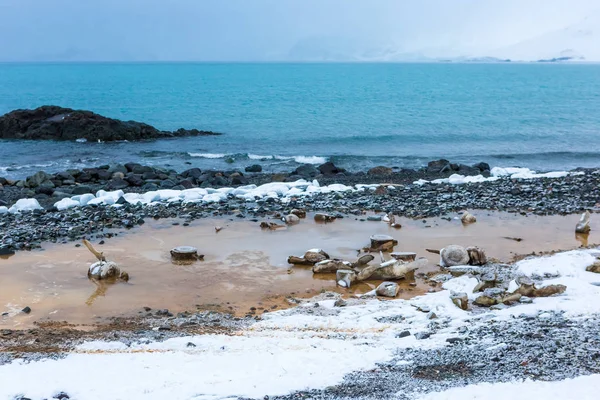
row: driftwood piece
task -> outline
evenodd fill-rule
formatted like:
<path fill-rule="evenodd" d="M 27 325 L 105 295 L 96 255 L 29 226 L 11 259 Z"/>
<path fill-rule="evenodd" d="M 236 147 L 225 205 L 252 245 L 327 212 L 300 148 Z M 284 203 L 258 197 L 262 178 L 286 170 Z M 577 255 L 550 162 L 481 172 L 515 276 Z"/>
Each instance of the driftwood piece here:
<path fill-rule="evenodd" d="M 102 252 L 98 252 L 88 240 L 84 239 L 83 238 L 83 243 L 87 248 L 98 260 L 99 261 L 106 261 L 106 259 L 103 254 Z"/>
<path fill-rule="evenodd" d="M 586 211 L 586 212 L 582 214 L 579 221 L 576 226 L 576 230 L 575 228 L 576 233 L 584 234 L 589 233 L 591 229 L 589 224 L 591 215 L 589 211 Z"/>
<path fill-rule="evenodd" d="M 336 259 L 330 260 L 325 260 L 315 264 L 313 267 L 313 273 L 334 273 L 342 269 L 348 269 L 351 267 L 350 263 L 342 260 Z"/>
<path fill-rule="evenodd" d="M 393 259 L 377 266 L 369 266 L 360 271 L 357 277 L 357 280 L 361 281 L 369 279 L 376 280 L 393 280 L 404 279 L 410 273 L 419 268 L 427 265 L 427 259 L 422 258 L 410 263 L 405 263 Z"/>

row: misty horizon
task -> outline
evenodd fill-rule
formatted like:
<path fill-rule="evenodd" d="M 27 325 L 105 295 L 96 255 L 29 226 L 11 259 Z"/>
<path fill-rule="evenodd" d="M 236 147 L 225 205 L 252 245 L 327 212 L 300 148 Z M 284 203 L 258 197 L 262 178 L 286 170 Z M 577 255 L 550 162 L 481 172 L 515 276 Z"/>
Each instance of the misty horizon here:
<path fill-rule="evenodd" d="M 527 61 L 564 56 L 590 61 L 600 60 L 600 50 L 596 36 L 600 23 L 598 4 L 593 0 L 554 0 L 547 2 L 538 0 L 493 2 L 428 0 L 417 4 L 388 0 L 379 0 L 372 2 L 332 0 L 327 2 L 258 0 L 250 3 L 239 0 L 198 2 L 182 0 L 168 6 L 157 0 L 120 2 L 115 0 L 80 3 L 73 0 L 58 0 L 50 4 L 38 0 L 0 1 L 0 35 L 5 39 L 0 44 L 0 61 L 5 62 L 382 62 L 433 62 L 445 59 L 455 60 L 488 57 Z"/>

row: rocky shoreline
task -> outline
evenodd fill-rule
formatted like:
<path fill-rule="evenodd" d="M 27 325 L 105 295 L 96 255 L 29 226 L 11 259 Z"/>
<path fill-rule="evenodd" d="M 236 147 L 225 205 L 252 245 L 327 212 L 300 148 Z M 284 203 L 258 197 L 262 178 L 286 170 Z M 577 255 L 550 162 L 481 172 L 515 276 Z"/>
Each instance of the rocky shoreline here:
<path fill-rule="evenodd" d="M 156 139 L 189 136 L 198 136 L 219 135 L 219 133 L 194 129 L 181 129 L 174 131 L 162 131 L 150 125 L 134 121 L 123 121 L 102 116 L 86 110 L 76 110 L 55 106 L 47 105 L 32 110 L 26 109 L 12 111 L 0 117 L 0 139 L 48 140 L 77 141 L 132 141 Z"/>
<path fill-rule="evenodd" d="M 14 181 L 0 178 L 0 215 L 0 252 L 39 248 L 43 242 L 60 242 L 113 236 L 112 228 L 132 228 L 143 223 L 146 218 L 180 218 L 184 224 L 200 218 L 221 216 L 254 219 L 278 219 L 294 208 L 332 213 L 338 216 L 359 216 L 368 211 L 387 212 L 411 218 L 425 218 L 441 216 L 467 209 L 477 209 L 536 215 L 571 214 L 587 210 L 596 211 L 600 197 L 600 175 L 594 170 L 581 170 L 574 174 L 553 178 L 512 179 L 504 176 L 496 180 L 462 184 L 452 184 L 447 182 L 418 184 L 414 181 L 445 178 L 459 171 L 490 175 L 486 165 L 474 167 L 455 167 L 446 160 L 439 160 L 420 170 L 408 170 L 396 172 L 389 168 L 381 167 L 366 173 L 348 173 L 329 163 L 316 167 L 307 164 L 286 175 L 278 175 L 236 171 L 205 171 L 195 168 L 182 172 L 133 164 L 118 165 L 67 171 L 51 174 L 40 172 L 24 180 Z M 120 207 L 109 207 L 98 205 L 59 210 L 54 206 L 59 200 L 100 190 L 121 190 L 125 193 L 144 193 L 163 189 L 180 190 L 195 188 L 243 187 L 242 185 L 276 182 L 293 182 L 299 179 L 317 179 L 322 185 L 332 183 L 347 185 L 375 183 L 369 190 L 319 192 L 285 199 L 275 197 L 241 198 L 230 193 L 212 202 L 165 202 L 158 204 L 131 204 L 123 197 L 114 200 Z M 6 209 L 20 199 L 36 198 L 42 209 L 7 214 Z"/>

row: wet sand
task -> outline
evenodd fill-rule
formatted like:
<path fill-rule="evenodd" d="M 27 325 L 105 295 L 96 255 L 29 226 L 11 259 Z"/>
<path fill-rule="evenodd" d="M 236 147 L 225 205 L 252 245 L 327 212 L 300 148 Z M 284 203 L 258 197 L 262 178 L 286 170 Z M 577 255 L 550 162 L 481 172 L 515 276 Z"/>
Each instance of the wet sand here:
<path fill-rule="evenodd" d="M 475 245 L 485 249 L 488 256 L 507 262 L 520 254 L 577 248 L 589 244 L 574 236 L 574 226 L 579 216 L 525 216 L 481 211 L 473 213 L 479 218 L 477 223 L 465 227 L 456 219 L 449 221 L 439 218 L 424 220 L 399 219 L 403 226 L 399 231 L 382 222 L 359 221 L 362 217 L 340 219 L 330 224 L 317 224 L 310 216 L 295 226 L 277 231 L 260 230 L 257 222 L 221 219 L 194 221 L 189 226 L 173 225 L 175 220 L 148 221 L 144 227 L 121 234 L 102 245 L 93 244 L 110 260 L 115 261 L 132 276 L 129 282 L 98 286 L 87 278 L 87 267 L 95 260 L 85 247 L 69 244 L 48 246 L 44 251 L 21 252 L 7 259 L 0 259 L 0 312 L 10 313 L 0 319 L 0 327 L 27 328 L 37 321 L 66 321 L 70 323 L 92 325 L 112 316 L 135 316 L 144 307 L 169 310 L 174 313 L 185 310 L 210 309 L 244 315 L 254 306 L 257 313 L 291 306 L 285 296 L 310 297 L 322 291 L 337 291 L 348 296 L 370 290 L 380 282 L 374 281 L 356 285 L 348 290 L 336 286 L 333 274 L 313 275 L 310 267 L 290 267 L 285 260 L 290 255 L 302 255 L 307 248 L 321 247 L 332 256 L 354 261 L 358 249 L 369 244 L 369 236 L 376 233 L 388 234 L 400 241 L 395 251 L 412 251 L 429 259 L 430 265 L 423 272 L 439 271 L 439 256 L 426 252 L 426 248 L 438 249 L 450 244 Z M 176 265 L 171 262 L 169 250 L 178 245 L 196 246 L 206 259 L 189 265 Z M 399 297 L 408 298 L 424 293 L 430 288 L 423 279 L 400 281 L 402 290 Z M 31 307 L 32 313 L 26 314 L 18 312 L 25 306 Z M 593 230 L 587 241 L 592 245 L 596 235 Z M 503 238 L 506 236 L 523 238 L 520 242 Z M 223 230 L 216 234 L 214 226 L 224 226 Z"/>

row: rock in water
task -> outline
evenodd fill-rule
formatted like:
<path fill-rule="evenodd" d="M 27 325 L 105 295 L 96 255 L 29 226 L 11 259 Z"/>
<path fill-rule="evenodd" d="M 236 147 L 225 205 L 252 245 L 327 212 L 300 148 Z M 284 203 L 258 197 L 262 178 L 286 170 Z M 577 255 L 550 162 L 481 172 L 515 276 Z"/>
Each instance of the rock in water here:
<path fill-rule="evenodd" d="M 589 233 L 591 229 L 589 225 L 590 220 L 590 216 L 591 216 L 589 211 L 586 211 L 586 212 L 582 214 L 579 221 L 576 226 L 576 233 Z"/>
<path fill-rule="evenodd" d="M 347 269 L 351 267 L 350 263 L 337 259 L 331 260 L 325 260 L 315 264 L 313 267 L 313 273 L 332 273 L 336 272 L 341 269 Z"/>
<path fill-rule="evenodd" d="M 300 222 L 300 218 L 297 216 L 293 214 L 290 214 L 282 218 L 282 219 L 286 224 L 291 225 L 296 224 Z"/>
<path fill-rule="evenodd" d="M 196 260 L 200 257 L 198 257 L 197 248 L 190 246 L 178 246 L 180 247 L 173 248 L 170 252 L 172 259 L 178 261 L 191 261 Z"/>
<path fill-rule="evenodd" d="M 477 247 L 467 247 L 466 250 L 469 256 L 469 265 L 473 265 L 478 266 L 486 264 L 487 260 L 486 256 L 485 251 Z"/>
<path fill-rule="evenodd" d="M 470 260 L 469 254 L 465 248 L 461 246 L 455 245 L 450 245 L 440 250 L 440 265 L 443 267 L 449 267 L 463 265 L 468 265 Z"/>
<path fill-rule="evenodd" d="M 340 269 L 336 271 L 336 281 L 338 285 L 346 288 L 350 288 L 351 284 L 356 281 L 356 272 L 352 270 L 342 269 Z"/>
<path fill-rule="evenodd" d="M 390 253 L 390 255 L 394 259 L 403 261 L 407 262 L 411 262 L 416 260 L 416 253 L 412 252 L 394 252 Z"/>
<path fill-rule="evenodd" d="M 302 218 L 306 218 L 306 212 L 305 210 L 297 209 L 292 209 L 290 212 L 290 214 L 296 215 L 298 217 L 302 219 Z"/>
<path fill-rule="evenodd" d="M 374 258 L 374 256 L 370 254 L 366 254 L 358 258 L 356 262 L 353 264 L 357 267 L 362 267 L 368 265 Z"/>
<path fill-rule="evenodd" d="M 360 271 L 357 277 L 359 281 L 370 279 L 377 280 L 386 280 L 390 279 L 394 280 L 406 278 L 407 274 L 427 265 L 427 259 L 422 258 L 410 263 L 406 263 L 399 261 L 393 259 L 377 266 L 369 266 Z"/>
<path fill-rule="evenodd" d="M 322 213 L 318 213 L 314 215 L 314 220 L 318 222 L 331 222 L 335 220 L 336 218 L 337 217 L 327 214 Z"/>
<path fill-rule="evenodd" d="M 121 272 L 116 263 L 111 261 L 99 261 L 90 265 L 88 272 L 88 277 L 91 279 L 97 279 L 99 280 L 115 278 L 120 278 Z"/>
<path fill-rule="evenodd" d="M 462 215 L 461 220 L 462 223 L 464 224 L 468 224 L 475 223 L 476 221 L 476 217 L 471 214 L 470 213 L 465 211 Z"/>
<path fill-rule="evenodd" d="M 326 252 L 321 249 L 311 249 L 307 251 L 306 251 L 304 255 L 304 259 L 313 264 L 323 261 L 330 258 L 328 254 Z"/>
<path fill-rule="evenodd" d="M 15 110 L 0 117 L 0 139 L 56 140 L 69 140 L 86 139 L 90 141 L 111 141 L 126 140 L 130 141 L 139 140 L 184 136 L 217 135 L 213 132 L 200 131 L 195 129 L 190 130 L 180 129 L 173 132 L 161 131 L 147 124 L 133 121 L 122 121 L 102 116 L 89 111 L 77 110 L 55 106 L 43 106 L 33 110 Z"/>
<path fill-rule="evenodd" d="M 371 249 L 375 250 L 385 248 L 391 250 L 394 246 L 398 245 L 398 241 L 392 237 L 387 235 L 378 234 L 370 236 L 370 240 L 371 244 Z"/>
<path fill-rule="evenodd" d="M 399 291 L 399 287 L 397 283 L 391 282 L 383 282 L 378 286 L 376 290 L 376 294 L 379 296 L 388 297 L 396 297 Z"/>
<path fill-rule="evenodd" d="M 289 264 L 302 265 L 313 265 L 319 262 L 326 260 L 330 258 L 327 253 L 320 249 L 311 249 L 306 251 L 303 257 L 289 256 L 287 260 Z"/>

